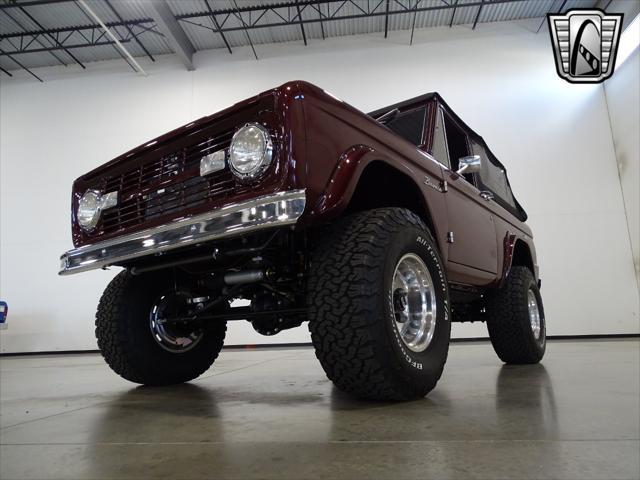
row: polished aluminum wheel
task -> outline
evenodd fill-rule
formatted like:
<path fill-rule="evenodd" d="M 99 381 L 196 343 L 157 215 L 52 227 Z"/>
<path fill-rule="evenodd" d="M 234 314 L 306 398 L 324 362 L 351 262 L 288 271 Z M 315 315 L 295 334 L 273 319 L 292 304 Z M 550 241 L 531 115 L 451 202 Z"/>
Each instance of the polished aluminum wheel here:
<path fill-rule="evenodd" d="M 538 340 L 541 334 L 541 322 L 540 313 L 537 300 L 535 293 L 532 289 L 529 289 L 527 295 L 528 313 L 532 331 L 535 339 Z"/>
<path fill-rule="evenodd" d="M 183 297 L 176 295 L 164 295 L 159 298 L 157 302 L 153 305 L 150 314 L 150 326 L 151 332 L 156 342 L 164 349 L 173 353 L 183 353 L 188 351 L 195 347 L 200 341 L 204 333 L 201 328 L 175 322 L 169 323 L 165 319 L 179 315 L 181 306 L 186 302 Z"/>
<path fill-rule="evenodd" d="M 398 263 L 395 269 L 391 288 L 395 325 L 404 344 L 413 352 L 422 352 L 429 346 L 434 334 L 436 323 L 436 296 L 433 281 L 427 267 L 421 258 L 414 254 L 410 253 L 403 256 Z"/>

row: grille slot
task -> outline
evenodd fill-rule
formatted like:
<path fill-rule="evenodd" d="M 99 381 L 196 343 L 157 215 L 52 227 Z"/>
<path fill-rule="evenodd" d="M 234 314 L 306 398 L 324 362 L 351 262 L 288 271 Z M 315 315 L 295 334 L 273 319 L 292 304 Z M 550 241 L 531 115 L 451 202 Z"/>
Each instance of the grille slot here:
<path fill-rule="evenodd" d="M 122 230 L 142 225 L 146 222 L 163 217 L 174 218 L 182 212 L 203 204 L 211 200 L 223 199 L 227 196 L 245 191 L 245 187 L 238 183 L 232 173 L 227 169 L 202 177 L 199 174 L 200 159 L 205 155 L 224 148 L 228 148 L 234 131 L 230 130 L 214 137 L 209 137 L 195 144 L 181 148 L 172 153 L 145 162 L 120 174 L 105 177 L 102 182 L 103 191 L 108 192 L 117 190 L 119 194 L 119 204 L 103 213 L 97 234 L 106 235 Z"/>

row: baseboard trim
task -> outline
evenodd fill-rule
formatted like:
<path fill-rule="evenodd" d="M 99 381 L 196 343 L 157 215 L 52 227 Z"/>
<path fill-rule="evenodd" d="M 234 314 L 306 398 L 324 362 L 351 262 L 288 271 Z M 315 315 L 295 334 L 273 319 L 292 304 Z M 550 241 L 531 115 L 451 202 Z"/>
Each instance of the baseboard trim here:
<path fill-rule="evenodd" d="M 636 334 L 605 334 L 583 335 L 558 335 L 546 337 L 548 341 L 561 340 L 588 340 L 613 339 L 640 338 L 640 333 Z M 228 350 L 278 349 L 287 348 L 311 347 L 312 343 L 302 342 L 300 343 L 257 344 L 224 345 L 223 349 Z M 0 353 L 0 357 L 25 356 L 64 355 L 79 354 L 93 354 L 100 353 L 99 350 L 63 350 L 59 351 L 16 352 Z M 451 339 L 451 343 L 484 342 L 490 341 L 488 337 L 470 337 L 468 338 L 457 338 Z"/>
<path fill-rule="evenodd" d="M 635 338 L 640 338 L 640 332 L 635 334 L 606 334 L 584 335 L 560 335 L 550 336 L 546 339 L 555 340 L 565 340 L 602 339 L 612 339 Z"/>

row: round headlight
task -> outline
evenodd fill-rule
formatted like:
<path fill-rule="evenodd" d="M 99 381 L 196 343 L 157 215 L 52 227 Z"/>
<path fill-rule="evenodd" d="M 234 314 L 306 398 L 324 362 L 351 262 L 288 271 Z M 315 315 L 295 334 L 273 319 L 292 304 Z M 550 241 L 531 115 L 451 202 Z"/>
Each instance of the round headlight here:
<path fill-rule="evenodd" d="M 273 146 L 268 131 L 261 125 L 254 123 L 250 123 L 237 130 L 232 139 L 230 148 L 229 161 L 230 168 L 236 176 L 242 179 L 253 179 L 257 177 L 267 169 L 271 162 L 273 153 Z"/>
<path fill-rule="evenodd" d="M 98 191 L 88 190 L 79 200 L 77 212 L 77 219 L 80 226 L 87 231 L 94 229 L 98 222 L 100 216 L 101 204 L 101 197 Z"/>

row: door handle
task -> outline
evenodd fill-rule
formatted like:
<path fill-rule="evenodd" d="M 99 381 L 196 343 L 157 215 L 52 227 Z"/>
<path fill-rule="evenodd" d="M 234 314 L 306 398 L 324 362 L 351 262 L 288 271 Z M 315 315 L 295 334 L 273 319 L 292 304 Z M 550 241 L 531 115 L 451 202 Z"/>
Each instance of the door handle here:
<path fill-rule="evenodd" d="M 478 194 L 486 201 L 490 201 L 493 200 L 494 196 L 491 192 L 487 191 L 482 191 Z"/>

